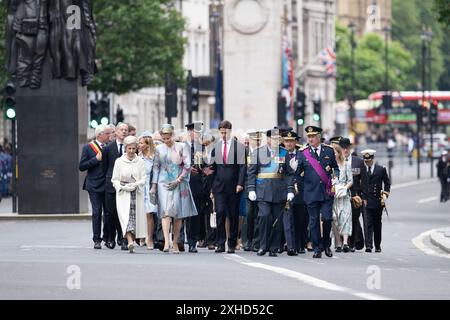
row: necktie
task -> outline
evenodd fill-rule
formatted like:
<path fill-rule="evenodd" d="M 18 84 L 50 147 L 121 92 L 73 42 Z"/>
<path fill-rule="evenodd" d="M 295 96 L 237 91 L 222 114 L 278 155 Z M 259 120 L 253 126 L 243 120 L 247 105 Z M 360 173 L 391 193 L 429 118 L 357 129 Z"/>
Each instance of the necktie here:
<path fill-rule="evenodd" d="M 317 159 L 319 158 L 319 157 L 317 150 L 319 149 L 315 148 L 314 147 L 314 152 Z"/>
<path fill-rule="evenodd" d="M 295 153 L 290 153 L 289 155 L 290 159 L 293 159 L 295 157 Z"/>
<path fill-rule="evenodd" d="M 224 141 L 223 157 L 223 161 L 225 165 L 227 162 L 227 141 Z"/>
<path fill-rule="evenodd" d="M 368 175 L 371 176 L 372 174 L 371 168 L 369 165 L 368 170 Z"/>
<path fill-rule="evenodd" d="M 119 151 L 120 155 L 123 155 L 123 144 L 120 144 L 120 150 Z"/>
<path fill-rule="evenodd" d="M 194 155 L 195 151 L 194 146 L 194 141 L 191 141 L 191 165 L 194 165 L 195 159 Z"/>
<path fill-rule="evenodd" d="M 104 145 L 102 142 L 100 145 L 101 150 L 102 148 L 103 150 Z"/>

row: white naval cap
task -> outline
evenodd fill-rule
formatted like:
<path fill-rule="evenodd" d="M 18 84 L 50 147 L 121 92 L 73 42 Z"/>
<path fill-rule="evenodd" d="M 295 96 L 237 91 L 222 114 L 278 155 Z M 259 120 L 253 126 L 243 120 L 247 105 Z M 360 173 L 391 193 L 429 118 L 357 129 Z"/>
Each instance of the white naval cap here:
<path fill-rule="evenodd" d="M 376 150 L 370 149 L 366 149 L 362 151 L 361 152 L 361 153 L 364 159 L 367 160 L 373 159 L 376 152 Z"/>

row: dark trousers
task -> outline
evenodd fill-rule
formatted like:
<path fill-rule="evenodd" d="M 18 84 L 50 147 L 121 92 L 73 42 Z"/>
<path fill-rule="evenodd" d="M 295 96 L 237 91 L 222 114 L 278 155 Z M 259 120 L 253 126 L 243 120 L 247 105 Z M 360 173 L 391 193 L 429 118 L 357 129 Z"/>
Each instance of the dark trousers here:
<path fill-rule="evenodd" d="M 379 248 L 381 244 L 382 236 L 382 212 L 383 212 L 381 208 L 371 209 L 373 208 L 365 208 L 365 214 L 364 212 L 365 220 L 364 218 L 365 228 L 365 244 L 366 248 L 371 249 L 373 248 L 373 243 L 375 244 L 375 248 Z"/>
<path fill-rule="evenodd" d="M 102 217 L 102 212 L 105 205 L 105 192 L 88 192 L 90 201 L 92 206 L 92 217 L 93 239 L 94 242 L 98 242 L 102 241 L 101 233 Z M 107 242 L 108 233 L 105 222 L 104 224 L 103 229 L 103 240 Z"/>
<path fill-rule="evenodd" d="M 362 208 L 352 208 L 352 234 L 349 238 L 349 246 L 358 249 L 356 250 L 360 250 L 364 248 L 364 240 L 363 231 L 360 222 L 360 217 Z"/>
<path fill-rule="evenodd" d="M 121 228 L 120 222 L 118 216 L 116 204 L 116 194 L 107 192 L 106 191 L 105 196 L 106 211 L 105 209 L 106 216 L 105 223 L 107 224 L 108 236 L 108 241 L 114 241 L 116 237 L 117 232 L 117 241 L 118 245 L 121 245 L 123 241 L 128 241 L 123 238 L 123 234 Z"/>
<path fill-rule="evenodd" d="M 282 217 L 285 205 L 284 203 L 274 203 L 262 201 L 258 201 L 258 212 L 260 239 L 260 249 L 267 250 L 275 251 L 280 248 L 281 239 L 282 235 Z"/>
<path fill-rule="evenodd" d="M 306 203 L 293 204 L 293 210 L 294 214 L 293 217 L 294 223 L 295 245 L 294 249 L 298 251 L 305 248 L 308 238 L 308 233 L 309 215 L 307 209 Z"/>
<path fill-rule="evenodd" d="M 442 202 L 444 202 L 448 200 L 449 193 L 448 186 L 447 178 L 440 178 L 441 187 L 440 200 Z"/>
<path fill-rule="evenodd" d="M 307 209 L 309 214 L 311 239 L 313 245 L 313 249 L 315 253 L 320 252 L 322 248 L 327 248 L 331 246 L 331 237 L 330 237 L 332 218 L 332 210 L 333 200 L 326 200 L 328 201 L 314 202 L 307 205 Z M 323 226 L 323 236 L 321 239 L 320 230 L 320 220 L 322 214 Z"/>
<path fill-rule="evenodd" d="M 230 226 L 230 233 L 228 241 L 228 248 L 235 248 L 237 243 L 238 230 L 239 218 L 239 194 L 234 194 L 218 193 L 214 195 L 215 199 L 217 228 L 216 243 L 218 247 L 224 247 L 226 239 L 226 233 L 225 224 L 226 218 L 228 215 Z"/>
<path fill-rule="evenodd" d="M 258 215 L 258 206 L 256 201 L 251 201 L 248 199 L 246 199 L 246 217 L 244 221 L 243 229 L 243 233 L 244 247 L 249 248 L 259 248 L 259 238 Z"/>
<path fill-rule="evenodd" d="M 194 193 L 193 197 L 198 214 L 197 216 L 193 216 L 186 219 L 186 230 L 187 238 L 189 246 L 196 246 L 197 241 L 204 239 L 205 235 L 205 219 L 206 199 L 207 195 L 200 194 L 196 196 Z M 201 233 L 203 233 L 203 238 L 201 237 Z M 202 229 L 203 226 L 203 231 Z"/>

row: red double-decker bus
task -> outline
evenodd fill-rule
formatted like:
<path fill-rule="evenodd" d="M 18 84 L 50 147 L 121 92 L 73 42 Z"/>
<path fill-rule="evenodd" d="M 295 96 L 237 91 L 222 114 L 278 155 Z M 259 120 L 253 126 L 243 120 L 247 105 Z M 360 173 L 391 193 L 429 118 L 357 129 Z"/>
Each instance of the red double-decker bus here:
<path fill-rule="evenodd" d="M 416 122 L 416 111 L 419 105 L 428 110 L 431 102 L 438 108 L 438 126 L 444 126 L 450 124 L 450 91 L 425 91 L 424 102 L 423 101 L 423 95 L 422 91 L 398 91 L 396 92 L 392 92 L 392 108 L 388 110 L 382 107 L 383 102 L 382 99 L 385 92 L 376 92 L 371 94 L 368 99 L 369 106 L 369 110 L 366 111 L 366 118 L 365 120 L 375 124 L 410 124 L 414 125 Z"/>

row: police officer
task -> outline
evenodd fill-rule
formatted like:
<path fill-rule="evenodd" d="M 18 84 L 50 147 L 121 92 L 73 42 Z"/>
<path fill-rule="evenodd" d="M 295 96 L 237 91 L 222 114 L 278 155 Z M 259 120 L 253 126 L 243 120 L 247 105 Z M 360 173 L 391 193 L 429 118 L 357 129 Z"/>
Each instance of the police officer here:
<path fill-rule="evenodd" d="M 383 209 L 385 205 L 385 201 L 389 195 L 390 191 L 390 181 L 385 167 L 379 165 L 374 162 L 374 156 L 376 151 L 371 149 L 367 149 L 360 152 L 362 153 L 367 173 L 367 188 L 363 188 L 363 196 L 365 207 L 364 219 L 365 239 L 366 252 L 372 252 L 373 241 L 375 245 L 375 252 L 381 252 L 382 224 L 382 217 Z"/>
<path fill-rule="evenodd" d="M 294 256 L 298 254 L 305 254 L 305 247 L 307 239 L 307 229 L 309 218 L 307 211 L 306 204 L 303 199 L 304 177 L 304 172 L 300 172 L 300 176 L 293 176 L 293 181 L 295 192 L 295 196 L 288 209 L 285 213 L 283 221 L 284 225 L 284 230 L 286 241 L 288 248 L 287 254 L 290 256 Z M 287 151 L 288 151 L 287 162 L 290 162 L 291 159 L 296 159 L 298 151 L 302 146 L 296 144 L 299 138 L 299 137 L 295 132 L 292 131 L 283 133 L 283 141 Z"/>
<path fill-rule="evenodd" d="M 287 150 L 279 147 L 280 141 L 279 129 L 267 130 L 267 144 L 259 148 L 253 153 L 250 166 L 248 168 L 248 180 L 249 200 L 258 202 L 258 213 L 260 237 L 260 248 L 256 254 L 263 257 L 268 251 L 270 256 L 277 256 L 277 252 L 280 248 L 282 228 L 282 214 L 287 201 L 292 201 L 294 197 L 294 188 L 292 182 L 291 175 L 288 175 L 288 171 L 286 159 L 287 155 Z"/>
<path fill-rule="evenodd" d="M 332 257 L 330 232 L 332 223 L 332 208 L 334 197 L 332 190 L 332 174 L 339 177 L 339 169 L 335 157 L 334 151 L 332 147 L 321 143 L 321 138 L 322 128 L 314 126 L 307 126 L 305 129 L 308 139 L 308 145 L 301 149 L 296 158 L 290 161 L 291 166 L 295 171 L 295 176 L 300 176 L 301 172 L 304 171 L 304 200 L 307 206 L 310 222 L 310 230 L 314 253 L 313 258 L 321 258 L 321 249 L 324 249 L 326 256 Z M 322 217 L 323 223 L 323 236 L 321 240 L 320 221 L 320 217 Z"/>

